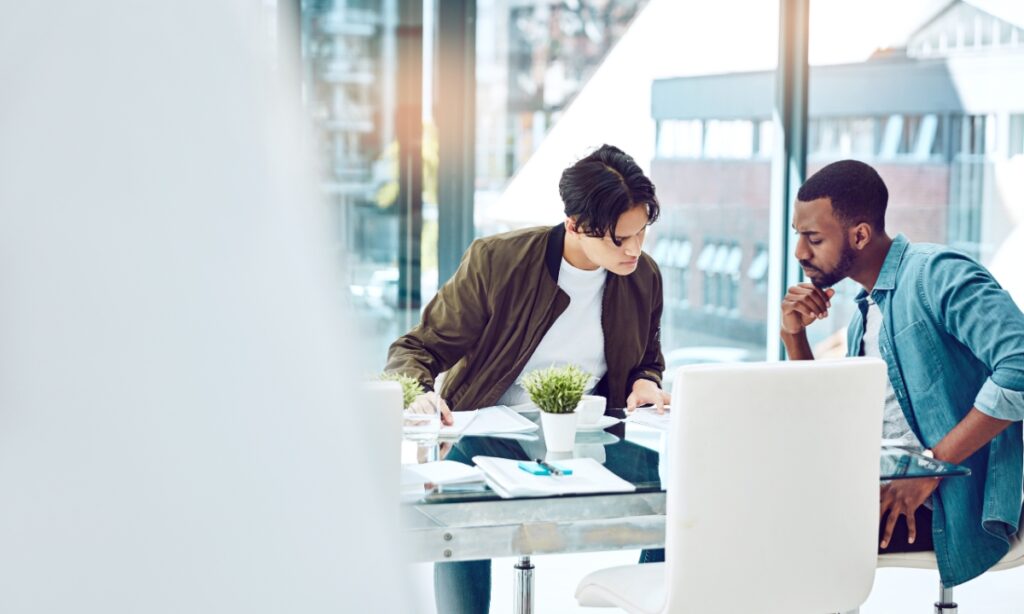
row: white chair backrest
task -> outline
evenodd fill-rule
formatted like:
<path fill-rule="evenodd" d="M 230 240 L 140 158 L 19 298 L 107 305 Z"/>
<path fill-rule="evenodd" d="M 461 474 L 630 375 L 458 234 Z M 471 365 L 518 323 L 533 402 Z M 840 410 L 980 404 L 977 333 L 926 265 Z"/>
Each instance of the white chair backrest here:
<path fill-rule="evenodd" d="M 879 455 L 886 372 L 884 363 L 876 358 L 689 366 L 680 368 L 673 385 L 672 470 L 667 496 L 667 612 L 699 612 L 816 613 L 856 609 L 866 598 L 873 583 L 876 560 L 879 484 Z"/>
<path fill-rule="evenodd" d="M 370 443 L 366 460 L 372 463 L 377 472 L 377 478 L 388 485 L 384 491 L 390 495 L 399 492 L 400 484 L 402 431 L 403 393 L 400 384 L 394 381 L 369 381 L 363 383 L 362 389 L 357 392 L 363 397 L 357 401 L 357 407 L 364 407 L 367 414 L 364 426 L 367 430 L 360 437 Z M 397 507 L 397 494 L 393 503 Z"/>

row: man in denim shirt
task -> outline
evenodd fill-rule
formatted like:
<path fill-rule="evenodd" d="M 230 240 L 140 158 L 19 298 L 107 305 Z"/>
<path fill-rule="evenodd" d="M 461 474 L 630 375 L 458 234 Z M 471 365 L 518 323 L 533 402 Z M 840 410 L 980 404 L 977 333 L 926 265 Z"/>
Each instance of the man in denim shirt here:
<path fill-rule="evenodd" d="M 884 183 L 871 166 L 848 159 L 827 166 L 807 180 L 798 193 L 793 224 L 798 236 L 795 254 L 810 282 L 791 287 L 782 303 L 782 338 L 791 359 L 814 359 L 804 329 L 816 320 L 827 317 L 834 284 L 849 276 L 864 288 L 855 299 L 860 309 L 848 329 L 848 355 L 878 355 L 887 362 L 890 388 L 883 433 L 944 460 L 970 467 L 970 478 L 898 480 L 881 486 L 880 552 L 935 549 L 942 583 L 949 588 L 980 575 L 1007 553 L 1010 539 L 1017 531 L 1022 509 L 1022 423 L 1024 412 L 1024 315 L 984 267 L 965 255 L 936 244 L 911 244 L 903 235 L 887 236 L 883 219 L 889 195 Z"/>

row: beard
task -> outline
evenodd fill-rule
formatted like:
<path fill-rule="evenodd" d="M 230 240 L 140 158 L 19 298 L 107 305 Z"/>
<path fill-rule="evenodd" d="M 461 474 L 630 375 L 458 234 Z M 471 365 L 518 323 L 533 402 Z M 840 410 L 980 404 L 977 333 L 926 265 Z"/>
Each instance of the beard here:
<path fill-rule="evenodd" d="M 840 255 L 839 262 L 830 270 L 826 271 L 810 265 L 809 261 L 800 261 L 801 266 L 805 268 L 805 272 L 814 286 L 820 289 L 826 289 L 838 283 L 847 277 L 853 266 L 856 256 L 857 255 L 847 239 L 845 242 Z"/>

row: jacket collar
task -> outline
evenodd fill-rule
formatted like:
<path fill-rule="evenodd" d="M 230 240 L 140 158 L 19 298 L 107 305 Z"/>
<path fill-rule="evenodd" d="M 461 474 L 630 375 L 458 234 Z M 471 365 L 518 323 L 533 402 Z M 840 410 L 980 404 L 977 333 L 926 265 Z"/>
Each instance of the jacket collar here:
<path fill-rule="evenodd" d="M 548 234 L 548 238 L 545 256 L 545 262 L 547 270 L 553 280 L 557 282 L 559 275 L 564 248 L 565 236 L 565 224 L 562 223 L 551 228 Z"/>
<path fill-rule="evenodd" d="M 872 291 L 890 291 L 895 289 L 897 273 L 904 253 L 909 245 L 908 239 L 901 233 L 894 238 L 881 268 L 877 279 Z M 867 298 L 867 291 L 863 289 L 857 294 L 855 300 L 861 301 Z"/>

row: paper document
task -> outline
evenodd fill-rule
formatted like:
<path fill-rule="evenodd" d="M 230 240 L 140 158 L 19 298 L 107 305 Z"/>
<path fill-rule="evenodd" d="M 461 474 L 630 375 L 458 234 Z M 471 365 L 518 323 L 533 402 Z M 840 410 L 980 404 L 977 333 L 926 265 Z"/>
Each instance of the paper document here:
<path fill-rule="evenodd" d="M 432 483 L 440 486 L 476 482 L 484 481 L 484 473 L 476 467 L 453 461 L 441 461 L 419 464 L 402 465 L 402 485 Z"/>
<path fill-rule="evenodd" d="M 473 435 L 478 436 L 505 433 L 530 433 L 535 431 L 539 428 L 537 424 L 505 406 L 495 406 L 475 410 L 476 417 L 463 431 L 463 435 Z"/>
<path fill-rule="evenodd" d="M 636 486 L 619 477 L 592 458 L 579 458 L 556 461 L 557 466 L 572 470 L 572 475 L 557 476 L 549 475 L 534 475 L 519 468 L 519 460 L 476 455 L 473 460 L 484 473 L 488 485 L 503 498 L 555 496 L 569 494 L 583 494 L 613 492 L 633 492 Z"/>
<path fill-rule="evenodd" d="M 658 414 L 656 408 L 652 407 L 642 407 L 637 409 L 626 417 L 626 421 L 661 430 L 668 431 L 671 423 L 671 410 L 666 410 L 664 414 Z"/>
<path fill-rule="evenodd" d="M 470 411 L 453 411 L 452 416 L 454 421 L 453 425 L 442 425 L 439 432 L 439 437 L 445 437 L 456 438 L 462 436 L 467 428 L 475 419 L 479 410 L 474 410 Z"/>

